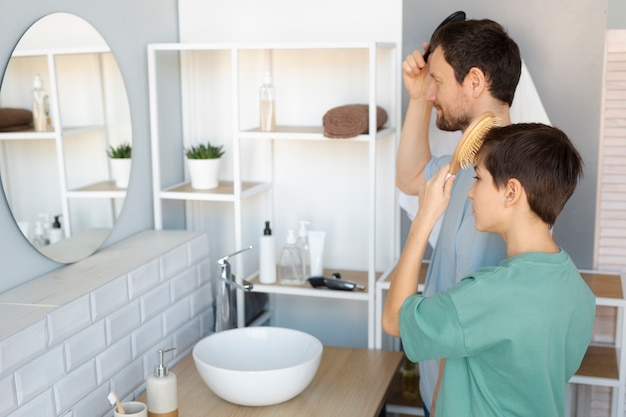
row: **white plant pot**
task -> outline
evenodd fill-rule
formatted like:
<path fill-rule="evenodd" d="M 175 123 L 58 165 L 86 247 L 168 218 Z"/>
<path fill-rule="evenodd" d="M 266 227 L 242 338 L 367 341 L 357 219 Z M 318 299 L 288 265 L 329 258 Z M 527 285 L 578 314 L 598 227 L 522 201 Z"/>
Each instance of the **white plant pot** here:
<path fill-rule="evenodd" d="M 188 164 L 191 183 L 191 187 L 195 189 L 204 190 L 216 188 L 219 186 L 219 174 L 220 158 L 214 159 L 188 159 Z"/>
<path fill-rule="evenodd" d="M 131 158 L 111 158 L 110 160 L 112 177 L 115 181 L 117 188 L 128 188 L 131 166 Z"/>

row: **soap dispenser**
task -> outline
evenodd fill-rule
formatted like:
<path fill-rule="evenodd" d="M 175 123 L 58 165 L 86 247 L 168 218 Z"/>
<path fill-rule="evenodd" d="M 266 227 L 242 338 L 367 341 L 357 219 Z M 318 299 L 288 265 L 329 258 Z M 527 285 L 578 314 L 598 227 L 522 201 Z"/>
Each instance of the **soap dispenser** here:
<path fill-rule="evenodd" d="M 259 279 L 262 284 L 271 284 L 276 282 L 276 269 L 275 242 L 270 225 L 270 221 L 266 221 L 264 231 L 263 229 L 263 234 L 260 239 L 259 250 L 260 255 L 259 264 Z"/>
<path fill-rule="evenodd" d="M 270 70 L 266 70 L 263 80 L 263 83 L 259 89 L 260 111 L 260 130 L 268 132 L 276 130 L 275 113 L 275 88 L 272 82 L 272 78 Z"/>
<path fill-rule="evenodd" d="M 281 252 L 278 265 L 278 278 L 281 283 L 286 284 L 302 284 L 305 279 L 303 268 L 304 261 L 297 243 L 295 232 L 293 229 L 288 229 L 288 233 L 286 243 Z"/>
<path fill-rule="evenodd" d="M 148 417 L 178 417 L 177 380 L 175 373 L 169 371 L 164 361 L 164 354 L 175 349 L 174 347 L 169 349 L 159 349 L 157 353 L 158 362 L 154 370 L 154 374 L 148 376 L 147 380 L 146 389 Z"/>
<path fill-rule="evenodd" d="M 39 74 L 36 74 L 33 81 L 33 114 L 34 130 L 38 132 L 44 132 L 48 130 L 48 93 L 43 87 L 43 82 Z"/>
<path fill-rule="evenodd" d="M 52 227 L 49 232 L 49 240 L 50 244 L 56 243 L 57 242 L 63 239 L 63 232 L 59 218 L 63 215 L 58 215 L 54 216 L 54 221 L 52 225 Z"/>
<path fill-rule="evenodd" d="M 297 245 L 300 250 L 301 254 L 303 258 L 303 274 L 305 278 L 310 277 L 310 267 L 309 252 L 308 235 L 307 226 L 311 222 L 302 220 L 300 222 L 300 227 L 298 232 L 298 236 Z"/>

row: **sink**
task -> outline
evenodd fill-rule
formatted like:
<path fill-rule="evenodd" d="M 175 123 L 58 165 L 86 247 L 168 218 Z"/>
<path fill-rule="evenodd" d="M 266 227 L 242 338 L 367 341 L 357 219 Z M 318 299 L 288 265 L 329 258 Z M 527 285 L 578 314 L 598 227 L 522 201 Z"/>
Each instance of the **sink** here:
<path fill-rule="evenodd" d="M 281 403 L 298 395 L 310 384 L 318 369 L 323 349 L 322 343 L 316 338 L 304 332 L 280 327 L 247 327 L 228 330 L 213 334 L 201 340 L 194 346 L 192 354 L 196 368 L 206 385 L 218 396 L 225 400 L 235 404 L 247 406 L 263 406 Z"/>

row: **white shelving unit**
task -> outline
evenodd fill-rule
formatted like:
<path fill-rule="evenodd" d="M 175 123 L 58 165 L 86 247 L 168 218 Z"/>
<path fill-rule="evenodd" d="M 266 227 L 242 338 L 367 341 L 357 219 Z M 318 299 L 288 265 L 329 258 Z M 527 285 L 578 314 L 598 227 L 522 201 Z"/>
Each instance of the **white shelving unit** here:
<path fill-rule="evenodd" d="M 606 344 L 592 343 L 589 347 L 578 371 L 570 380 L 570 384 L 604 386 L 613 390 L 611 409 L 611 417 L 622 417 L 624 413 L 624 401 L 626 394 L 626 349 L 624 349 L 624 337 L 626 337 L 626 320 L 624 320 L 626 301 L 624 290 L 626 286 L 626 276 L 615 273 L 587 270 L 581 270 L 581 275 L 596 297 L 596 305 L 612 307 L 617 310 L 617 317 L 615 331 L 615 344 Z M 385 294 L 390 285 L 387 275 L 382 277 L 376 282 L 377 320 L 375 347 L 379 349 L 385 344 L 383 340 L 383 333 L 380 323 Z M 412 409 L 405 407 L 396 407 L 392 404 L 388 411 L 396 410 L 411 415 L 421 415 L 421 409 Z M 428 264 L 426 262 L 422 268 L 418 290 L 422 290 Z M 390 344 L 394 345 L 393 339 Z"/>
<path fill-rule="evenodd" d="M 270 294 L 367 302 L 368 347 L 374 345 L 375 281 L 392 267 L 399 253 L 399 213 L 394 185 L 396 144 L 399 132 L 400 96 L 399 56 L 395 44 L 365 42 L 361 43 L 285 44 L 206 44 L 200 43 L 152 44 L 148 46 L 152 158 L 154 185 L 155 228 L 205 229 L 208 233 L 214 259 L 259 241 L 265 219 L 269 220 L 275 235 L 278 255 L 287 229 L 297 227 L 297 220 L 313 220 L 311 230 L 327 230 L 325 265 L 332 272 L 339 271 L 345 279 L 357 281 L 368 288 L 363 292 L 343 292 L 277 284 L 261 285 L 258 281 L 258 257 L 244 254 L 232 259 L 233 271 L 254 283 L 254 291 Z M 190 187 L 185 165 L 184 147 L 207 141 L 225 146 L 219 188 L 200 192 Z M 330 139 L 323 136 L 322 115 L 331 108 L 354 103 L 369 104 L 369 133 L 348 139 Z M 258 127 L 258 89 L 264 69 L 270 68 L 277 90 L 277 127 L 275 132 L 261 132 Z M 376 105 L 385 108 L 389 121 L 380 131 L 376 131 Z M 355 209 L 340 210 L 351 198 L 364 203 Z M 304 211 L 304 206 L 313 219 L 284 213 Z M 306 170 L 300 166 L 318 163 L 319 171 Z M 239 326 L 243 325 L 243 302 L 239 302 Z M 352 168 L 359 171 L 358 184 L 350 179 L 354 174 Z M 355 241 L 352 249 L 341 244 L 346 240 Z M 294 176 L 284 174 L 295 167 Z"/>
<path fill-rule="evenodd" d="M 63 216 L 61 220 L 66 237 L 91 228 L 112 228 L 121 207 L 120 200 L 126 196 L 126 190 L 117 188 L 111 177 L 110 169 L 105 151 L 110 142 L 109 124 L 107 120 L 107 81 L 112 79 L 109 67 L 116 62 L 108 48 L 91 48 L 59 48 L 23 51 L 15 51 L 8 66 L 2 86 L 2 106 L 31 109 L 32 101 L 32 81 L 35 74 L 40 74 L 49 96 L 51 127 L 49 131 L 37 132 L 32 129 L 0 133 L 1 156 L 4 160 L 2 173 L 7 194 L 15 207 L 28 207 L 31 211 L 26 219 L 17 219 L 33 222 L 37 212 Z M 41 149 L 36 155 L 44 155 L 28 167 L 30 176 L 23 172 L 20 181 L 11 172 L 19 162 L 21 166 L 28 151 L 24 149 L 27 143 Z"/>

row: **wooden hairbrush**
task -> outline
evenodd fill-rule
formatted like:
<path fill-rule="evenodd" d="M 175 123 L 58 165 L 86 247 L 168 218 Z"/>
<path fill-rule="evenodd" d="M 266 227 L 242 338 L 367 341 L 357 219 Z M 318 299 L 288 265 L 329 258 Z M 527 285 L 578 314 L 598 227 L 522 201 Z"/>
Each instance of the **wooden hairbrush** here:
<path fill-rule="evenodd" d="M 476 156 L 483 142 L 485 135 L 490 129 L 498 124 L 498 120 L 492 112 L 485 112 L 475 119 L 464 132 L 455 149 L 452 158 L 448 175 L 454 175 L 462 168 L 472 167 L 475 163 Z"/>

